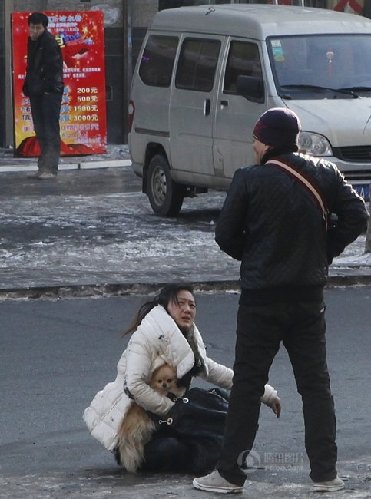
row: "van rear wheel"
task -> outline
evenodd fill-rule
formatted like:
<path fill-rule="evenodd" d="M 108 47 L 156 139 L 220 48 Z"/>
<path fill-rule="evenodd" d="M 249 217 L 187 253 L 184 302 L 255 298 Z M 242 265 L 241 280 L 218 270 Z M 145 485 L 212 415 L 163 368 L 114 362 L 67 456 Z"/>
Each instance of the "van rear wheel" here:
<path fill-rule="evenodd" d="M 169 164 L 164 156 L 158 154 L 153 157 L 149 164 L 147 176 L 147 194 L 152 208 L 155 214 L 163 216 L 175 216 L 179 214 L 184 198 L 185 191 L 183 186 L 173 181 L 171 177 Z"/>

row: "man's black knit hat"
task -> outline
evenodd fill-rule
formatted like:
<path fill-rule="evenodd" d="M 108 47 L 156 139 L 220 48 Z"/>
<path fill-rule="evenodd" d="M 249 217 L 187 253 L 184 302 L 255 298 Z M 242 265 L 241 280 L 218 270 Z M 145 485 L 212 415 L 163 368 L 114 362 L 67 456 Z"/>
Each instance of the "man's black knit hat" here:
<path fill-rule="evenodd" d="M 289 109 L 276 107 L 278 108 L 271 108 L 261 115 L 254 128 L 253 133 L 254 138 L 255 138 L 264 144 L 269 146 L 282 148 L 287 147 L 293 148 L 297 147 L 297 136 L 301 128 L 299 119 L 297 115 Z"/>

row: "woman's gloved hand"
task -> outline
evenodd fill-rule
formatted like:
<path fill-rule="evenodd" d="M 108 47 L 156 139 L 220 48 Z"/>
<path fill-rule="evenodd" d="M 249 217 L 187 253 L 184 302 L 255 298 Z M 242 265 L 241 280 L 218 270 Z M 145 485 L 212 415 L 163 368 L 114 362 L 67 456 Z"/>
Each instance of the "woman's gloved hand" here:
<path fill-rule="evenodd" d="M 278 418 L 280 418 L 281 408 L 280 398 L 279 397 L 275 397 L 267 403 L 268 407 L 270 407 L 274 413 L 277 417 Z"/>
<path fill-rule="evenodd" d="M 261 402 L 271 408 L 274 413 L 279 419 L 281 411 L 281 406 L 280 399 L 277 394 L 277 390 L 276 390 L 271 386 L 267 384 L 266 386 L 265 384 L 265 390 L 263 395 L 261 398 Z"/>

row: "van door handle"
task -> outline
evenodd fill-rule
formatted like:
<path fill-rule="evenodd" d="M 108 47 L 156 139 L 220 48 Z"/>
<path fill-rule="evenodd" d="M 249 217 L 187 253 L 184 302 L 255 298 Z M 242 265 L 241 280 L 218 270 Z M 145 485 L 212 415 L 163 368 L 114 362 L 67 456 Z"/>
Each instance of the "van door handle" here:
<path fill-rule="evenodd" d="M 210 99 L 205 99 L 204 104 L 204 115 L 207 116 L 210 114 Z"/>
<path fill-rule="evenodd" d="M 221 106 L 226 107 L 228 106 L 228 101 L 226 100 L 221 100 L 220 103 Z"/>

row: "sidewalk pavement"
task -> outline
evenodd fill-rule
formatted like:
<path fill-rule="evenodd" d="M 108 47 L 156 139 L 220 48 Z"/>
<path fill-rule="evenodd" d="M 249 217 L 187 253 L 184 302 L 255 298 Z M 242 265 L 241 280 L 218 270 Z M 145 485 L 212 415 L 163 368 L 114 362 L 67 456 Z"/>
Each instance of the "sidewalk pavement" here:
<path fill-rule="evenodd" d="M 131 164 L 128 147 L 126 144 L 119 145 L 107 144 L 107 153 L 99 155 L 68 157 L 63 156 L 60 158 L 59 171 L 74 170 L 79 170 L 103 168 L 111 168 L 127 166 Z M 0 173 L 19 172 L 32 172 L 37 171 L 37 159 L 33 158 L 15 157 L 12 149 L 8 148 L 0 148 Z"/>

